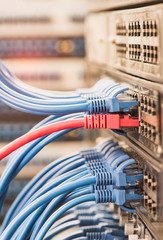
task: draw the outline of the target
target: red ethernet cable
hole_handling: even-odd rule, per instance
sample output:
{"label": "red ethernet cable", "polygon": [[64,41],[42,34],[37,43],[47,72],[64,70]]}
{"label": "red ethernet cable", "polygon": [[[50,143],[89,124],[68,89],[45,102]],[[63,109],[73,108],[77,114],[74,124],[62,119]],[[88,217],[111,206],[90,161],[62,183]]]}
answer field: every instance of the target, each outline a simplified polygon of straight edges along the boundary
{"label": "red ethernet cable", "polygon": [[102,114],[98,115],[86,115],[84,118],[80,119],[73,119],[55,123],[29,132],[22,136],[0,149],[0,161],[14,151],[26,144],[36,139],[50,134],[54,132],[60,131],[65,129],[78,128],[83,127],[86,129],[118,129],[122,127],[138,127],[139,125],[139,121],[137,118],[133,118],[128,115],[110,114]]}

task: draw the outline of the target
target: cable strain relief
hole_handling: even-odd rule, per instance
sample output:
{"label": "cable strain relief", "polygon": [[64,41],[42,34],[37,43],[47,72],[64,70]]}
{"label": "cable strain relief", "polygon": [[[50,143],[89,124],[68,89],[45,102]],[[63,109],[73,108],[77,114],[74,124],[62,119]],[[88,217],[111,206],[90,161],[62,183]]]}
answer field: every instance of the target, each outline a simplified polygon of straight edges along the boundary
{"label": "cable strain relief", "polygon": [[101,186],[97,185],[92,185],[91,188],[91,192],[94,193],[96,192],[94,191],[101,190],[102,191],[107,190],[107,186],[105,185]]}
{"label": "cable strain relief", "polygon": [[106,169],[99,169],[95,172],[96,180],[96,185],[104,185],[102,186],[106,185],[104,186],[108,185],[112,185],[112,174],[106,171]]}
{"label": "cable strain relief", "polygon": [[96,190],[95,193],[95,198],[97,203],[106,203],[113,202],[113,198],[112,191],[106,190]]}
{"label": "cable strain relief", "polygon": [[101,155],[97,152],[92,153],[94,152],[90,153],[86,155],[85,156],[85,161],[86,161],[89,162],[87,161],[92,162],[100,162],[101,160]]}
{"label": "cable strain relief", "polygon": [[87,226],[91,225],[89,226],[93,225],[97,225],[99,222],[99,220],[92,217],[94,216],[91,216],[87,215],[89,216],[79,216],[78,219],[80,221],[79,225],[82,227]]}
{"label": "cable strain relief", "polygon": [[90,114],[97,113],[104,113],[109,112],[109,105],[106,100],[105,98],[100,98],[96,99],[97,98],[89,100],[90,108],[89,107],[89,112]]}
{"label": "cable strain relief", "polygon": [[88,232],[86,235],[88,240],[92,240],[96,239],[97,240],[101,240],[102,238],[102,233],[100,232]]}
{"label": "cable strain relief", "polygon": [[103,114],[101,115],[85,115],[84,118],[84,128],[87,129],[106,129],[107,127],[107,115]]}
{"label": "cable strain relief", "polygon": [[83,227],[83,231],[85,235],[88,233],[90,233],[101,232],[102,230],[100,226],[101,225],[93,225],[91,226],[87,226]]}
{"label": "cable strain relief", "polygon": [[104,97],[105,96],[100,93],[97,93],[93,92],[95,93],[91,92],[87,94],[86,93],[84,97],[88,100],[92,101],[97,100],[103,99]]}
{"label": "cable strain relief", "polygon": [[86,159],[87,161],[87,159],[90,160],[95,159],[99,159],[100,158],[100,154],[98,153],[96,149],[87,149],[89,150],[84,150],[80,151],[80,155],[81,157]]}

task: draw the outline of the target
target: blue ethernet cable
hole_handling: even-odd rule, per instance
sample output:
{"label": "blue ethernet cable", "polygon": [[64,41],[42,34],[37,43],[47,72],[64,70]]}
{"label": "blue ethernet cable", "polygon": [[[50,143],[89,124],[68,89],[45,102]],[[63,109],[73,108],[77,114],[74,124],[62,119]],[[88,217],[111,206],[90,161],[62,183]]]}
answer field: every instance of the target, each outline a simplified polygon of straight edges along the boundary
{"label": "blue ethernet cable", "polygon": [[[81,100],[81,102],[85,100],[82,100],[80,94],[78,94],[74,92],[69,93],[55,92],[48,91],[36,89],[37,88],[32,88],[35,91],[31,91],[31,88],[27,85],[23,83],[17,79],[13,77],[11,73],[1,64],[1,73],[0,78],[1,76],[1,81],[3,85],[5,91],[5,88],[8,93],[10,88],[11,89],[10,94],[11,92],[14,97],[15,95],[12,91],[16,92],[20,95],[24,96],[24,98],[22,98],[23,101],[26,95],[27,99],[31,97],[36,98],[41,100],[39,101],[44,103],[44,99],[55,99],[56,94],[57,95],[56,99],[66,99],[70,97],[71,98],[78,98],[78,100],[76,99],[75,101]],[[116,101],[115,96],[116,96],[121,92],[122,92],[128,89],[124,87],[107,78],[108,79],[103,79],[92,88],[89,91],[93,93],[98,91],[100,87],[100,93],[103,95],[110,96],[108,97],[114,98],[114,102]],[[136,104],[136,102],[130,103],[133,101],[129,101],[128,104],[124,102],[120,103],[121,104],[120,108],[122,108],[126,109]],[[36,94],[39,90],[40,94]],[[29,92],[33,92],[30,96]],[[24,105],[22,105],[22,110],[24,107]],[[21,90],[24,89],[24,91]],[[112,95],[109,94],[113,93],[112,94]],[[43,101],[41,101],[42,98]],[[71,101],[74,102],[74,100]],[[11,101],[10,104],[12,104]],[[38,113],[38,111],[35,112]]]}
{"label": "blue ethernet cable", "polygon": [[[58,200],[60,201],[62,200],[61,204],[67,203],[66,202],[71,200],[82,195],[88,194],[91,193],[91,188],[89,187],[85,187],[87,188],[77,189],[76,192],[74,191],[70,194],[67,195],[67,197],[63,195],[63,198],[60,197],[60,200],[59,198],[56,200],[52,200],[46,207],[44,211],[38,219],[35,224],[33,228],[32,233],[30,240],[34,240],[38,232],[44,223],[50,215],[51,214],[53,213],[56,208],[56,203]],[[62,199],[66,198],[65,199],[64,202]]]}
{"label": "blue ethernet cable", "polygon": [[[24,239],[25,237],[29,232],[30,229],[31,231],[31,233],[30,240],[35,239],[35,237],[42,226],[43,224],[49,216],[49,214],[50,214],[60,206],[66,202],[82,195],[85,195],[91,193],[90,187],[89,189],[87,186],[87,188],[80,190],[80,189],[74,192],[74,190],[70,196],[66,193],[60,196],[55,200],[55,199],[53,200],[47,205],[43,208],[43,212],[40,215],[36,213],[38,212],[32,214],[31,218],[31,220],[29,216],[24,223],[22,225],[22,231],[18,232],[17,230],[17,235],[16,239],[19,240]],[[35,223],[34,225],[31,223]],[[29,221],[28,219],[29,217]]]}
{"label": "blue ethernet cable", "polygon": [[[101,202],[110,202],[108,201],[114,202],[119,205],[123,205],[126,200],[138,198],[138,200],[140,196],[130,194],[126,194],[125,191],[126,190],[121,190],[117,189],[119,190],[113,190],[113,196],[112,196],[110,191],[108,192],[102,191],[98,191],[94,194],[89,195],[92,197],[92,201]],[[38,240],[39,240],[43,239],[46,234],[56,220],[65,212],[76,204],[76,201],[74,200],[78,200],[83,197],[80,197],[73,200],[60,207],[57,211],[53,213],[45,223],[39,232],[35,239]]]}
{"label": "blue ethernet cable", "polygon": [[82,238],[83,239],[84,234],[82,230],[83,229],[79,229],[77,230],[72,230],[74,231],[70,233],[63,236],[62,239],[63,240],[72,240],[78,238],[76,239],[80,238],[81,239]]}
{"label": "blue ethernet cable", "polygon": [[78,188],[84,186],[85,186],[96,183],[96,179],[93,175],[92,177],[88,177],[81,180],[78,180],[71,183],[68,183],[61,187],[60,186],[55,188],[56,189],[51,190],[47,193],[43,195],[30,204],[26,207],[12,220],[4,231],[0,236],[1,236],[1,240],[7,240],[13,233],[25,218],[42,205],[54,198],[64,193],[64,192],[68,192],[74,189],[74,188]]}
{"label": "blue ethernet cable", "polygon": [[[62,238],[62,240],[71,240],[80,238],[81,239],[82,238],[83,239],[84,234],[82,230],[83,229],[77,229],[79,230],[74,230],[70,233],[68,235],[67,233],[65,237],[65,234]],[[46,240],[46,237],[45,238]]]}
{"label": "blue ethernet cable", "polygon": [[[46,215],[49,215],[56,207],[57,209],[58,204],[60,204],[62,203],[64,198],[66,197],[67,193],[65,193],[53,200],[47,205],[48,204],[43,205],[41,208],[42,215],[40,217],[40,209],[38,209],[23,222],[19,228],[19,230],[18,228],[13,236],[13,240],[14,239],[20,240],[25,238],[26,234],[30,233],[29,232],[29,231],[37,219],[36,226],[36,230],[37,230],[39,226],[38,225],[39,221],[41,224],[40,220],[45,219]],[[71,182],[75,180],[80,179],[87,177],[87,173],[86,171],[80,172],[79,169],[77,173],[77,171],[75,172],[73,171],[69,177],[67,175],[67,180],[64,181],[60,186],[61,186],[66,183]],[[91,191],[88,187],[84,189],[86,190],[81,191],[80,189],[75,191],[73,191],[72,196],[73,197],[69,196],[69,199],[72,199],[81,195],[82,194],[87,194]],[[32,235],[34,235],[34,230]],[[43,210],[46,209],[47,209],[47,211]],[[61,177],[62,179],[64,178],[62,177]],[[31,237],[32,239],[32,236]],[[17,238],[14,238],[15,237]],[[35,237],[34,238],[35,240]]]}
{"label": "blue ethernet cable", "polygon": [[[135,198],[135,195],[134,195],[134,198]],[[132,198],[130,198],[131,200]],[[131,197],[131,196],[130,196]]]}
{"label": "blue ethernet cable", "polygon": [[[74,161],[79,159],[79,157],[75,156],[70,157],[72,158],[68,157],[64,162],[64,159],[60,159],[60,161],[55,161],[46,168],[45,171],[43,171],[30,182],[29,183],[18,196],[10,208],[8,212],[2,225],[1,231],[3,231],[11,220],[19,211],[24,204],[29,200],[31,196],[43,186],[53,175],[54,178],[54,176],[57,171],[58,168],[59,170],[61,165],[61,167],[64,165],[69,163],[73,163]],[[54,168],[57,166],[57,169]]]}
{"label": "blue ethernet cable", "polygon": [[58,186],[60,184],[68,179],[69,181],[71,176],[75,174],[75,169],[79,175],[80,175],[83,171],[86,176],[89,172],[87,168],[85,166],[81,167],[81,161],[77,161],[77,163],[73,163],[73,167],[75,164],[75,167],[69,171],[66,172],[50,180],[36,192],[35,192],[33,196],[30,197],[28,201],[27,200],[25,204],[23,204],[23,208],[33,201],[37,198],[54,188]]}
{"label": "blue ethernet cable", "polygon": [[[55,179],[56,179],[55,173],[56,171],[56,169],[54,169],[53,172],[51,170],[50,175],[49,177],[49,174],[42,179],[35,185],[34,189],[31,189],[21,201],[21,203],[19,200],[19,205],[15,210],[15,211],[14,215],[19,212],[19,208],[20,210],[22,205],[23,206],[27,204],[28,202],[29,200],[30,202],[31,197],[35,196],[35,193],[39,191],[40,193],[40,188],[42,189],[44,185],[51,176],[52,176],[52,180],[51,181]],[[71,161],[71,163],[68,163],[69,169],[69,171],[74,170],[76,168],[78,168],[83,165],[83,160],[76,160],[75,162],[73,158]],[[84,170],[87,170],[86,167],[82,166],[84,167],[79,168],[82,170],[80,171]],[[63,172],[63,173],[67,173],[65,172],[67,171]],[[61,175],[62,174],[58,175],[61,176]]]}
{"label": "blue ethernet cable", "polygon": [[[50,214],[54,212],[53,202],[55,203],[54,199],[49,205],[50,206],[45,207],[47,208],[42,215],[38,218],[40,218],[40,220],[38,219],[35,225],[36,226],[32,232],[32,234],[30,240],[34,240],[36,235],[36,234],[47,218],[47,217],[51,215]],[[89,188],[85,190],[84,189],[83,193],[81,192],[77,193],[76,197],[81,194],[91,193]],[[69,219],[72,220],[78,219],[76,215],[76,217],[72,216],[74,217],[67,219],[66,217],[66,223]],[[111,217],[107,215],[109,214],[105,214],[105,219],[109,219],[109,220],[113,218],[109,218]],[[98,219],[95,219],[99,221],[101,215],[100,214]],[[73,194],[72,196],[74,199],[75,195],[75,194]],[[67,198],[70,200],[71,200],[71,197]],[[63,201],[62,205],[64,203]],[[104,213],[103,216],[104,218]],[[87,212],[88,214],[88,211]]]}
{"label": "blue ethernet cable", "polygon": [[47,105],[66,105],[73,104],[86,103],[86,99],[82,98],[79,95],[79,98],[75,98],[69,99],[71,98],[63,99],[37,99],[37,103],[36,102],[36,98],[32,98],[32,97],[25,96],[13,90],[8,87],[2,82],[1,84],[3,91],[4,92],[8,95],[12,96],[14,100],[15,98],[17,99],[25,101],[28,103],[34,103],[38,104]]}
{"label": "blue ethernet cable", "polygon": [[[119,109],[124,109],[124,111],[138,103],[135,101],[120,101],[115,97],[119,94],[129,89],[111,81],[107,80],[109,81],[104,80],[104,84],[98,93],[100,95],[100,99],[98,96],[94,98],[93,95],[88,98],[84,98],[78,94],[78,98],[61,98],[54,100],[54,98],[37,98],[37,101],[35,101],[36,97],[31,97],[27,94],[21,94],[20,91],[17,91],[12,88],[11,79],[9,85],[7,76],[3,75],[3,78],[0,74],[2,81],[1,99],[7,103],[11,106],[19,109],[25,111],[37,114],[47,115],[54,114],[58,114],[70,112],[82,111],[87,112],[91,112],[95,110],[94,106],[95,104],[97,108],[97,112],[104,111],[116,112],[121,110]],[[98,89],[96,84],[94,89]],[[9,78],[9,75],[11,78],[11,74],[7,74]],[[4,84],[7,82],[8,85]],[[104,101],[103,103],[100,101]]]}
{"label": "blue ethernet cable", "polygon": [[61,224],[63,225],[57,227],[54,229],[53,230],[50,234],[47,234],[47,237],[46,235],[45,240],[50,240],[56,235],[63,232],[64,231],[70,229],[70,228],[79,226],[80,222],[79,220],[75,220],[65,223]]}
{"label": "blue ethernet cable", "polygon": [[87,194],[89,195],[85,195],[77,198],[68,202],[62,206],[54,213],[53,213],[45,223],[43,226],[40,230],[35,239],[35,240],[39,240],[43,239],[43,238],[54,222],[64,213],[71,208],[75,206],[84,202],[93,201],[95,201],[95,195],[93,194]]}
{"label": "blue ethernet cable", "polygon": [[[134,177],[134,180],[131,181],[135,181],[138,180],[142,178],[142,175],[138,177]],[[126,166],[131,164],[135,162],[131,162],[131,160],[129,160]],[[126,159],[126,155],[124,159],[121,159],[121,162],[123,160],[127,160],[129,158],[128,155]],[[115,176],[117,175],[115,174],[114,174]],[[123,182],[124,186],[126,183],[124,184]],[[119,174],[118,172],[117,174]],[[120,162],[119,161],[119,163],[120,163]],[[123,168],[124,170],[124,167]],[[122,183],[121,182],[121,184],[122,184]]]}
{"label": "blue ethernet cable", "polygon": [[1,61],[0,64],[0,78],[1,82],[5,83],[9,87],[17,92],[25,94],[27,96],[31,96],[37,98],[56,98],[79,97],[79,96],[80,95],[75,92],[66,92],[66,97],[64,92],[56,91],[45,90],[36,88],[28,85],[21,81],[17,78],[11,74],[11,73]]}
{"label": "blue ethernet cable", "polygon": [[[37,176],[31,181],[29,183],[23,190],[19,196],[16,199],[12,205],[12,206],[9,210],[6,216],[1,229],[2,229],[8,224],[9,218],[10,220],[12,216],[16,209],[16,213],[18,210],[24,202],[26,202],[30,196],[45,183],[49,180],[48,179],[56,172],[53,169],[55,166],[61,162],[62,162],[67,159],[67,163],[69,162],[73,162],[76,158],[76,156],[72,156],[71,160],[69,157],[64,159],[59,159],[59,160],[54,162],[47,167],[44,171],[41,171],[37,178]],[[27,194],[29,191],[30,189],[30,193],[28,194]],[[39,180],[39,184],[38,182]],[[20,203],[21,201],[21,205]],[[31,192],[31,195],[30,194]]]}

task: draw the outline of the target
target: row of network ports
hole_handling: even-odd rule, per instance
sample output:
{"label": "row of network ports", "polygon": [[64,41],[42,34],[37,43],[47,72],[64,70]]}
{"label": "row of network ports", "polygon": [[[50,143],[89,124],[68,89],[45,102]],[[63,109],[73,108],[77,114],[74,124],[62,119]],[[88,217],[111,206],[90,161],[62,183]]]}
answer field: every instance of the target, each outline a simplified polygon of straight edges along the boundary
{"label": "row of network ports", "polygon": [[123,43],[121,44],[117,44],[116,46],[117,56],[121,58],[128,58],[131,60],[137,61],[150,64],[158,64],[158,47],[156,46],[147,45],[143,45],[143,47],[142,48],[140,44],[130,44],[128,45]]}
{"label": "row of network ports", "polygon": [[144,155],[141,150],[139,153],[135,147],[135,146],[126,144],[122,141],[121,145],[125,152],[132,158],[136,160],[138,169],[139,169],[140,173],[142,172],[144,176],[142,181],[138,187],[138,191],[142,191],[144,198],[143,202],[141,203],[147,211],[150,217],[155,221],[157,221],[161,216],[159,210],[161,207],[160,202],[161,197],[157,194],[160,190],[161,186],[161,177],[162,171],[159,163],[155,161],[155,164],[153,160],[152,166],[150,162],[151,160],[148,154]]}
{"label": "row of network ports", "polygon": [[148,196],[149,195],[145,193],[144,196],[144,206],[145,208],[152,217],[152,218],[156,220],[157,218],[156,213],[157,215],[157,203]]}
{"label": "row of network ports", "polygon": [[156,104],[157,106],[157,100],[149,97],[150,96],[141,95],[140,104],[141,109],[141,113],[146,112],[144,113],[152,114],[150,115],[155,116],[156,114],[157,109]]}
{"label": "row of network ports", "polygon": [[134,21],[127,23],[117,23],[116,26],[116,35],[121,36],[139,37],[141,36],[141,32],[143,37],[157,37],[158,35],[157,29],[158,29],[157,23],[156,20],[147,20],[145,21]]}
{"label": "row of network ports", "polygon": [[159,139],[159,133],[156,127],[142,120],[141,119],[139,130],[140,128],[139,132],[141,135],[155,143],[158,144],[159,140],[158,137]]}
{"label": "row of network ports", "polygon": [[157,180],[155,175],[151,173],[147,168],[145,171],[144,169],[144,185],[152,191],[155,192],[157,191],[157,184],[158,186]]}
{"label": "row of network ports", "polygon": [[138,110],[138,114],[140,122],[140,124],[138,132],[139,134],[152,142],[156,144],[158,144],[160,143],[159,124],[159,106],[158,99],[156,99],[147,95],[143,94],[140,92],[131,91],[129,94],[131,97],[135,98],[135,100],[139,101]]}

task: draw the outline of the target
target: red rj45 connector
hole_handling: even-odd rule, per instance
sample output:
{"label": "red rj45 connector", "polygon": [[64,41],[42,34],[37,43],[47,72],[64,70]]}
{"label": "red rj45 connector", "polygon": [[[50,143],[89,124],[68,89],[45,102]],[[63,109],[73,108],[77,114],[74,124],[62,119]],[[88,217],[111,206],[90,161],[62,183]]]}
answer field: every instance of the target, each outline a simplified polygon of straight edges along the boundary
{"label": "red rj45 connector", "polygon": [[127,127],[125,128],[132,127],[137,127],[139,126],[139,122],[138,118],[130,116],[131,115],[111,114],[102,114],[98,115],[89,115],[85,116],[84,120],[84,125],[85,129],[119,129],[123,127]]}

